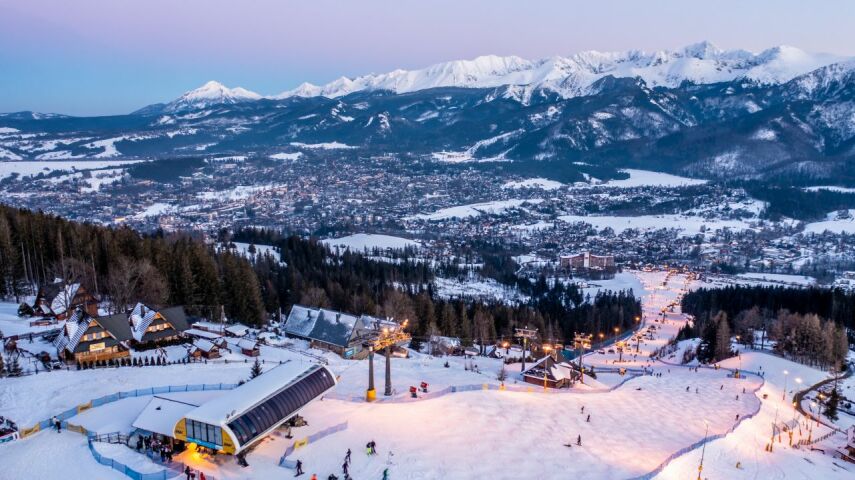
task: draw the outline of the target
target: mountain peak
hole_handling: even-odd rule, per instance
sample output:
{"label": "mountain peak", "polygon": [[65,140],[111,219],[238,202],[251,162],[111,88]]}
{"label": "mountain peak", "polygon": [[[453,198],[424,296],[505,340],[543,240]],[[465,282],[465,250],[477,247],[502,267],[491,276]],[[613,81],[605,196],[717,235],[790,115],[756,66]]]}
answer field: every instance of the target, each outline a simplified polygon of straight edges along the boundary
{"label": "mountain peak", "polygon": [[233,88],[229,88],[217,81],[212,80],[199,87],[185,93],[175,100],[166,105],[165,111],[170,112],[191,109],[206,108],[214,105],[223,104],[233,104],[245,101],[262,99],[262,96],[256,93],[240,87]]}

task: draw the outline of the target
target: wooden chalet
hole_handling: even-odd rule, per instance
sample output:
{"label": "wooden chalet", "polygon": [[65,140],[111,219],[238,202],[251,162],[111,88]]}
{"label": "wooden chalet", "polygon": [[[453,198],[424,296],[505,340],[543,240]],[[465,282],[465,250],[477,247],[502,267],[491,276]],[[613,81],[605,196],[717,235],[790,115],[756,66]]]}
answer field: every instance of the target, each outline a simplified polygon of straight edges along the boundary
{"label": "wooden chalet", "polygon": [[138,344],[161,343],[171,342],[182,337],[184,332],[189,329],[189,323],[183,307],[179,306],[158,310],[153,309],[139,302],[129,313],[128,318],[134,343]]}
{"label": "wooden chalet", "polygon": [[220,357],[220,348],[212,342],[204,339],[195,339],[190,350],[190,357],[197,358],[214,359]]}
{"label": "wooden chalet", "polygon": [[294,305],[291,310],[284,326],[285,334],[292,337],[308,340],[313,347],[332,351],[348,359],[359,359],[367,357],[368,352],[362,345],[384,328],[394,330],[400,327],[395,322],[365,315],[358,316],[326,309]]}
{"label": "wooden chalet", "polygon": [[61,333],[55,341],[59,357],[67,361],[88,362],[125,358],[129,356],[127,341],[131,339],[131,334],[126,315],[122,314],[99,317],[94,317],[81,308],[73,312],[66,322]]}
{"label": "wooden chalet", "polygon": [[83,309],[87,314],[94,317],[98,316],[99,299],[79,283],[68,284],[60,281],[40,287],[32,308],[34,315],[59,320],[66,320],[79,308]]}
{"label": "wooden chalet", "polygon": [[548,355],[538,361],[522,373],[523,380],[527,383],[549,388],[568,388],[579,378],[579,374],[571,364],[556,361],[552,356]]}
{"label": "wooden chalet", "polygon": [[237,343],[237,345],[243,355],[252,357],[256,357],[260,355],[260,348],[258,342],[248,339],[240,339]]}

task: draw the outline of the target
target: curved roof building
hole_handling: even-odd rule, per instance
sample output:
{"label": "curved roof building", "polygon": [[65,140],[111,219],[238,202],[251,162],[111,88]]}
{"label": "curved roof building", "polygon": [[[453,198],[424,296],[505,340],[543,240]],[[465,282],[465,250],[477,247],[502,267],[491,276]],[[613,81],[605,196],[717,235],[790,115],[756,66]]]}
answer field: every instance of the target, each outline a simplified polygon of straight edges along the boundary
{"label": "curved roof building", "polygon": [[334,388],[337,382],[332,372],[326,366],[289,362],[273,368],[254,379],[226,393],[187,412],[174,427],[174,438],[194,443],[223,453],[238,454],[295,415],[312,401]]}

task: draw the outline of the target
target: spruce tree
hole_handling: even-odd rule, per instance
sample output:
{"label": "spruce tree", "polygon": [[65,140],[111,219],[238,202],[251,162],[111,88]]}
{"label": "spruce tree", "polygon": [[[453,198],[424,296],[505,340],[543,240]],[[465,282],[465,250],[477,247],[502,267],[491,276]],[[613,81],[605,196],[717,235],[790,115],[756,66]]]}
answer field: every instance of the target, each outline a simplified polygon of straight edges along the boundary
{"label": "spruce tree", "polygon": [[250,373],[250,380],[256,378],[262,374],[262,367],[260,362],[257,356],[251,368]]}
{"label": "spruce tree", "polygon": [[824,415],[829,419],[835,422],[838,418],[838,404],[840,400],[840,396],[837,388],[834,388],[826,401],[825,406]]}

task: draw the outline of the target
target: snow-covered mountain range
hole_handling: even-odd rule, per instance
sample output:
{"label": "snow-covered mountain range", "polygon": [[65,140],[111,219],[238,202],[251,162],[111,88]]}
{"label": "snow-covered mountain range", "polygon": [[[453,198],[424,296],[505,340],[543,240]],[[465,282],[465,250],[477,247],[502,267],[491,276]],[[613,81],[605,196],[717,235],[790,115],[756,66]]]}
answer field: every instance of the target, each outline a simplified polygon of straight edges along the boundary
{"label": "snow-covered mountain range", "polygon": [[515,56],[482,56],[472,60],[461,60],[441,63],[417,70],[397,70],[387,73],[349,78],[343,77],[321,86],[304,83],[296,88],[271,97],[275,98],[324,96],[334,98],[358,91],[387,90],[398,94],[440,87],[490,88],[506,85],[522,86],[531,89],[547,89],[567,98],[584,95],[593,83],[606,76],[641,78],[650,86],[676,87],[685,81],[701,84],[721,82],[744,78],[765,84],[781,83],[825,65],[844,60],[838,56],[826,54],[811,54],[790,46],[780,46],[757,53],[741,50],[723,50],[708,42],[701,42],[678,50],[647,53],[642,51],[612,52],[586,51],[566,57],[559,56],[537,60],[528,60]]}
{"label": "snow-covered mountain range", "polygon": [[268,96],[211,82],[168,103],[148,106],[128,115],[92,118],[65,117],[22,112],[0,115],[0,159],[53,160],[94,157],[165,157],[256,153],[322,155],[327,147],[337,146],[336,155],[405,155],[446,163],[508,161],[535,171],[565,169],[569,175],[601,177],[595,168],[644,168],[706,178],[831,179],[855,182],[855,59],[809,53],[790,47],[778,47],[758,53],[721,50],[706,42],[674,51],[609,53],[589,52],[537,61],[495,56],[439,64],[424,69],[342,79],[323,86],[305,84],[290,92]]}
{"label": "snow-covered mountain range", "polygon": [[591,85],[605,76],[620,78],[641,78],[650,86],[676,87],[684,82],[705,84],[744,79],[761,84],[779,84],[823,66],[847,59],[836,55],[811,53],[789,46],[779,46],[755,53],[744,50],[723,50],[708,42],[700,42],[678,50],[609,52],[587,51],[565,57],[559,56],[536,60],[529,60],[514,56],[485,55],[471,60],[459,60],[441,63],[415,70],[395,70],[387,73],[363,75],[355,78],[341,77],[324,85],[305,83],[276,95],[264,96],[240,87],[230,89],[215,80],[188,92],[164,106],[164,111],[172,113],[190,109],[203,109],[216,104],[229,104],[266,98],[276,100],[294,97],[318,97],[336,98],[360,91],[387,91],[395,93],[406,93],[439,87],[490,88],[505,86],[519,87],[508,90],[507,95],[527,104],[533,92],[540,90],[554,93],[564,99],[590,94]]}

